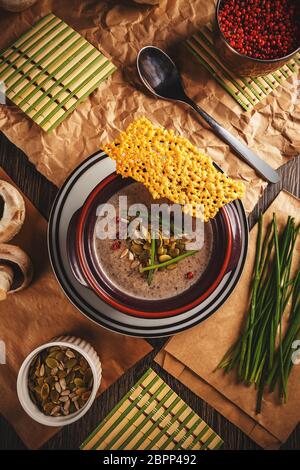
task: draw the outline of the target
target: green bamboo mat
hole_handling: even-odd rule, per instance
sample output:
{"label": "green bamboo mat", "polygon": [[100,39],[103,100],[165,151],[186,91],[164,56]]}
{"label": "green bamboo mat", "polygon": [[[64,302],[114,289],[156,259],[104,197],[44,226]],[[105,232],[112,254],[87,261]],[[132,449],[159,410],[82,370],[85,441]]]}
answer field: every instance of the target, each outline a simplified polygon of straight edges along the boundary
{"label": "green bamboo mat", "polygon": [[223,443],[222,439],[176,394],[153,370],[149,369],[120,402],[85,441],[80,448],[84,450],[143,450],[174,450],[178,449],[203,450],[211,450],[220,448]]}
{"label": "green bamboo mat", "polygon": [[46,131],[49,132],[58,126],[76,107],[83,100],[89,95],[115,70],[115,66],[96,48],[64,22],[53,14],[49,14],[39,21],[10,47],[0,54],[0,81],[4,83],[7,97],[31,118],[36,123]]}
{"label": "green bamboo mat", "polygon": [[200,31],[190,38],[184,44],[196,58],[212,75],[219,84],[247,111],[252,109],[255,105],[261,101],[288,78],[297,71],[300,64],[300,52],[285,65],[274,72],[262,77],[256,78],[244,78],[235,76],[223,63],[219,58],[213,43],[212,28],[212,24],[206,24]]}

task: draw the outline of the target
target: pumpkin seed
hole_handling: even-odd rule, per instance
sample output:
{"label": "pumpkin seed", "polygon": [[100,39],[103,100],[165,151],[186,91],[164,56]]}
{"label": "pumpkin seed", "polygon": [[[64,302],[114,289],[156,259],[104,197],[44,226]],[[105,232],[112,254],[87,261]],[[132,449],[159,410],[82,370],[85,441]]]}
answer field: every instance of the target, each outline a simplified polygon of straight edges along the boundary
{"label": "pumpkin seed", "polygon": [[120,260],[121,259],[127,256],[128,252],[129,252],[128,248],[127,248],[123,250],[120,256]]}
{"label": "pumpkin seed", "polygon": [[133,269],[139,266],[140,264],[141,263],[137,260],[134,260],[131,264],[131,268]]}
{"label": "pumpkin seed", "polygon": [[55,417],[73,413],[81,409],[86,403],[91,393],[94,381],[92,371],[86,359],[76,351],[69,348],[61,347],[52,347],[43,351],[33,360],[28,373],[28,388],[31,400],[41,411],[47,415]]}
{"label": "pumpkin seed", "polygon": [[39,374],[41,378],[42,377],[43,377],[45,373],[45,367],[43,363],[40,368]]}
{"label": "pumpkin seed", "polygon": [[64,378],[67,376],[67,371],[63,370],[59,370],[57,374],[59,379]]}
{"label": "pumpkin seed", "polygon": [[185,249],[185,245],[182,241],[182,240],[178,241],[177,241],[176,245],[180,251],[184,251]]}
{"label": "pumpkin seed", "polygon": [[144,240],[137,237],[139,236],[137,230],[136,233],[135,231],[136,235],[134,238],[134,242],[139,245],[143,245],[144,244]]}
{"label": "pumpkin seed", "polygon": [[165,248],[162,246],[160,246],[157,251],[158,255],[164,255],[166,252]]}
{"label": "pumpkin seed", "polygon": [[164,262],[172,259],[171,256],[170,256],[166,254],[162,255],[159,256],[159,261],[162,262]]}
{"label": "pumpkin seed", "polygon": [[69,397],[67,396],[60,396],[59,401],[63,403],[69,400]]}
{"label": "pumpkin seed", "polygon": [[[59,364],[57,360],[54,358],[48,356],[45,361],[47,365],[50,369],[57,368]],[[55,375],[54,373],[53,375]]]}
{"label": "pumpkin seed", "polygon": [[55,406],[53,403],[49,402],[48,402],[44,404],[43,409],[46,414],[51,414],[51,412]]}
{"label": "pumpkin seed", "polygon": [[66,362],[66,366],[68,369],[72,369],[77,363],[77,362],[76,358],[72,358],[70,359]]}
{"label": "pumpkin seed", "polygon": [[158,234],[159,238],[159,247],[162,247],[163,245],[163,238],[161,233],[159,230]]}
{"label": "pumpkin seed", "polygon": [[65,378],[67,384],[68,384],[74,381],[75,376],[75,372],[73,371],[69,373]]}
{"label": "pumpkin seed", "polygon": [[75,378],[74,381],[75,385],[79,387],[83,387],[84,385],[84,381],[80,378]]}
{"label": "pumpkin seed", "polygon": [[63,361],[65,359],[65,355],[63,351],[58,351],[55,356],[55,359],[60,362],[61,361]]}
{"label": "pumpkin seed", "polygon": [[38,385],[39,385],[41,388],[44,383],[44,378],[43,377],[39,377],[37,380]]}
{"label": "pumpkin seed", "polygon": [[69,358],[75,358],[75,355],[73,351],[69,349],[67,349],[65,353],[65,355]]}
{"label": "pumpkin seed", "polygon": [[142,253],[143,249],[144,248],[140,245],[138,243],[137,245],[134,241],[131,246],[131,250],[134,251],[132,252],[138,255]]}
{"label": "pumpkin seed", "polygon": [[60,406],[58,405],[54,407],[50,413],[51,417],[52,416],[56,415],[57,416],[60,410]]}
{"label": "pumpkin seed", "polygon": [[79,363],[81,368],[85,370],[88,366],[88,364],[85,358],[81,357],[83,358],[81,358]]}
{"label": "pumpkin seed", "polygon": [[50,372],[52,376],[55,376],[58,372],[58,368],[57,367],[53,367],[55,368],[51,369],[51,372]]}
{"label": "pumpkin seed", "polygon": [[171,270],[175,269],[177,267],[177,263],[172,263],[174,264],[171,264],[167,266],[166,265],[166,269]]}
{"label": "pumpkin seed", "polygon": [[48,396],[50,392],[50,390],[49,385],[46,383],[44,383],[41,389],[41,396],[44,401]]}
{"label": "pumpkin seed", "polygon": [[179,257],[180,252],[181,251],[177,248],[174,249],[169,251],[170,256],[173,258],[177,257],[178,255]]}
{"label": "pumpkin seed", "polygon": [[51,390],[50,395],[50,397],[52,401],[54,404],[58,403],[59,397],[60,395],[58,394],[60,393],[55,390]]}
{"label": "pumpkin seed", "polygon": [[84,387],[80,388],[79,387],[76,391],[76,393],[79,397],[80,396],[86,391],[86,388]]}
{"label": "pumpkin seed", "polygon": [[63,378],[59,380],[59,384],[60,384],[62,390],[65,390],[66,388],[66,380]]}
{"label": "pumpkin seed", "polygon": [[34,364],[37,370],[38,368],[39,370],[41,363],[41,361],[40,356],[37,356],[36,360],[35,358],[35,364]]}
{"label": "pumpkin seed", "polygon": [[69,414],[69,411],[71,403],[69,399],[65,402],[65,403],[63,408],[65,413]]}
{"label": "pumpkin seed", "polygon": [[54,385],[55,383],[55,377],[50,375],[50,376],[44,378],[43,380],[47,383],[48,383],[48,384],[51,389]]}
{"label": "pumpkin seed", "polygon": [[56,355],[58,351],[54,351],[50,353],[49,353],[48,357],[55,358]]}

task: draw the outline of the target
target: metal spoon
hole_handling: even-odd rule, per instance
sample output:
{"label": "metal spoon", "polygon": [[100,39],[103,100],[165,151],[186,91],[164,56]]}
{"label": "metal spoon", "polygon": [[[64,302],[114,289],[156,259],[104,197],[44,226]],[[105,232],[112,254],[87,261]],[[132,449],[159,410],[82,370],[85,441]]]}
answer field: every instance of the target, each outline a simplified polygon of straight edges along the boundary
{"label": "metal spoon", "polygon": [[169,56],[159,48],[152,46],[146,46],[140,50],[137,59],[137,66],[138,72],[142,81],[151,92],[158,97],[163,99],[177,101],[185,103],[190,106],[206,121],[219,137],[225,141],[237,154],[253,168],[266,180],[272,183],[277,183],[280,179],[278,173],[271,167],[224,128],[201,108],[190,98],[186,94],[184,90],[179,72],[176,66]]}

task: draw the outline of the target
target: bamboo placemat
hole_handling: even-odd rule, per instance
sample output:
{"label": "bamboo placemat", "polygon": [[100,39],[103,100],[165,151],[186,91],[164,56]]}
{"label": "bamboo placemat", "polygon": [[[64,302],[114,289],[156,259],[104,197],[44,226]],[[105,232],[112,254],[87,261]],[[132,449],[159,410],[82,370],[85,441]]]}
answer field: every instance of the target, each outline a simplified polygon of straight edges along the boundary
{"label": "bamboo placemat", "polygon": [[153,370],[149,369],[127,394],[86,440],[80,447],[84,450],[143,450],[174,450],[178,449],[203,450],[211,450],[220,448],[223,443],[222,439],[176,394]]}
{"label": "bamboo placemat", "polygon": [[254,78],[236,77],[224,64],[219,58],[214,45],[213,40],[212,25],[209,23],[201,28],[199,32],[187,40],[184,44],[196,58],[212,75],[219,84],[247,111],[252,109],[255,105],[261,101],[295,72],[296,72],[300,64],[300,52],[285,65],[274,72],[262,77]]}
{"label": "bamboo placemat", "polygon": [[83,100],[90,94],[115,70],[115,66],[96,48],[64,22],[53,14],[49,14],[43,18],[0,55],[0,81],[4,82],[6,95],[12,102],[20,107],[29,117],[46,131],[49,132],[60,124],[76,107]]}

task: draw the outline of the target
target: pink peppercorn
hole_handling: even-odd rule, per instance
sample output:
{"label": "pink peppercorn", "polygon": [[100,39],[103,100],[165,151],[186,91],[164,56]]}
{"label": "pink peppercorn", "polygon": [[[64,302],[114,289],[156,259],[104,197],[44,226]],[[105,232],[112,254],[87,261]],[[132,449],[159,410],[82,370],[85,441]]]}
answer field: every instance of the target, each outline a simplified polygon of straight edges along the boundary
{"label": "pink peppercorn", "polygon": [[220,28],[224,36],[232,47],[242,54],[255,58],[267,60],[279,58],[289,54],[298,48],[300,43],[300,2],[296,0],[222,0],[219,11],[219,20]]}
{"label": "pink peppercorn", "polygon": [[194,276],[193,272],[191,271],[186,273],[186,278],[188,279],[192,279]]}
{"label": "pink peppercorn", "polygon": [[113,241],[115,242],[111,245],[111,249],[114,251],[118,250],[120,248],[121,244],[121,242],[117,240],[118,241]]}

